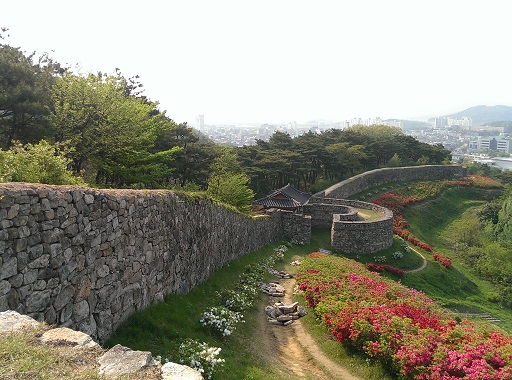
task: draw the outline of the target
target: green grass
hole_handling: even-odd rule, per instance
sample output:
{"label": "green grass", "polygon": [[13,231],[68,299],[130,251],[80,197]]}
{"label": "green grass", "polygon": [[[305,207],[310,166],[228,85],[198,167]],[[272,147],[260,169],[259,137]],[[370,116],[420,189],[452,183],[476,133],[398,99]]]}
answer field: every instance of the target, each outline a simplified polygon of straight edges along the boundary
{"label": "green grass", "polygon": [[472,208],[480,206],[497,196],[497,191],[469,187],[452,189],[446,191],[439,197],[433,200],[410,206],[404,211],[404,217],[411,225],[411,232],[427,243],[431,244],[435,251],[439,251],[452,257],[454,266],[448,270],[443,268],[432,259],[431,255],[427,254],[425,256],[429,261],[429,265],[424,271],[411,275],[407,275],[402,279],[403,284],[423,291],[446,307],[455,311],[488,314],[502,320],[496,325],[512,333],[512,310],[503,308],[491,301],[495,293],[495,289],[492,284],[479,278],[469,267],[458,261],[445,244],[442,236],[445,229],[454,221],[461,218],[466,211]]}
{"label": "green grass", "polygon": [[494,189],[483,189],[471,187],[463,187],[446,190],[438,197],[434,199],[410,206],[404,210],[404,217],[411,225],[411,231],[420,239],[427,242],[435,249],[445,249],[444,244],[440,237],[441,233],[450,223],[459,218],[469,208],[482,205],[495,197],[499,193]]}
{"label": "green grass", "polygon": [[[444,191],[439,197],[407,207],[404,212],[404,217],[411,225],[410,231],[421,240],[432,245],[434,251],[443,253],[452,257],[454,266],[449,271],[433,260],[430,253],[422,251],[428,262],[426,269],[418,273],[405,274],[401,281],[405,285],[423,291],[430,297],[436,300],[442,305],[454,311],[469,313],[478,313],[489,314],[501,320],[497,325],[507,331],[512,333],[512,310],[503,308],[491,300],[495,298],[496,288],[487,281],[482,280],[466,265],[457,260],[447,247],[443,238],[443,233],[451,223],[461,218],[467,210],[478,207],[491,200],[500,194],[501,190],[497,189],[484,189],[472,187],[460,187]],[[363,193],[354,195],[355,199],[360,199],[361,195],[368,199],[377,197],[385,192],[408,185],[404,183],[394,183],[367,190]],[[343,255],[364,263],[373,261],[373,256],[387,255],[386,250],[377,254],[367,255]],[[388,258],[386,263],[396,266],[402,269],[408,269],[394,263]]]}

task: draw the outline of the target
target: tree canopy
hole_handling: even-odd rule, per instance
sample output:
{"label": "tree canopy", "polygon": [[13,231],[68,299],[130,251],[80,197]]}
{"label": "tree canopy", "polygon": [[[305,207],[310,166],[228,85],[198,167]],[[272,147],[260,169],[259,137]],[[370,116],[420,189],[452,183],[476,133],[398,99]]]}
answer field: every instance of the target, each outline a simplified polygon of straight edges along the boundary
{"label": "tree canopy", "polygon": [[[343,130],[333,129],[320,133],[309,132],[297,137],[291,137],[288,133],[276,131],[268,141],[258,140],[255,145],[226,150],[205,138],[185,123],[177,124],[159,109],[159,105],[146,97],[138,76],[127,78],[117,69],[111,74],[99,73],[77,74],[55,62],[46,53],[37,58],[7,44],[0,44],[0,149],[15,155],[32,151],[39,141],[45,141],[47,151],[65,160],[67,170],[94,186],[144,188],[172,188],[206,190],[215,197],[243,209],[254,194],[262,196],[289,183],[301,190],[314,192],[360,172],[386,166],[429,164],[438,164],[449,161],[449,152],[439,145],[428,145],[402,133],[400,129],[383,125],[355,126]],[[4,39],[5,28],[0,31],[0,40]]]}
{"label": "tree canopy", "polygon": [[27,55],[17,48],[4,44],[0,44],[0,148],[9,148],[15,140],[24,143],[35,143],[49,134],[48,114],[51,107],[50,90],[55,78],[63,73],[64,69],[45,54],[40,57],[35,63],[35,53]]}
{"label": "tree canopy", "polygon": [[289,183],[302,190],[317,191],[328,185],[339,181],[364,171],[386,166],[430,164],[441,164],[449,161],[450,153],[439,145],[428,145],[402,133],[398,128],[381,125],[371,126],[360,125],[342,130],[332,129],[319,134],[310,132],[294,138],[284,132],[275,132],[268,142],[258,140],[256,145],[238,148],[237,152],[244,169],[251,179],[250,186],[259,195],[263,195],[274,189],[282,187]]}

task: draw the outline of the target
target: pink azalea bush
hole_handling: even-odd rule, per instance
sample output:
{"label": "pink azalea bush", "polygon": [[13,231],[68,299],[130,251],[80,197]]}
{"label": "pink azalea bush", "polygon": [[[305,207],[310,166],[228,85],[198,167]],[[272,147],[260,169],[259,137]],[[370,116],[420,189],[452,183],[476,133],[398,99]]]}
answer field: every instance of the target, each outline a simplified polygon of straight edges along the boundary
{"label": "pink azalea bush", "polygon": [[303,291],[308,304],[323,321],[331,333],[338,341],[383,363],[401,379],[441,380],[458,379],[512,379],[512,339],[502,333],[466,321],[456,322],[451,314],[421,292],[381,277],[377,273],[366,270],[364,266],[352,260],[316,252],[303,260],[297,280],[299,290]]}

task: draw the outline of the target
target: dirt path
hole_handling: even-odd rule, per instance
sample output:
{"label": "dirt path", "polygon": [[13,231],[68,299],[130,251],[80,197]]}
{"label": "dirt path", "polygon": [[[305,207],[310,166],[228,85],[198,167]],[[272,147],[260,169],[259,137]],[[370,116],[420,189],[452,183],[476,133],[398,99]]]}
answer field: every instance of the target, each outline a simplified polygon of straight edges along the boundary
{"label": "dirt path", "polygon": [[[277,326],[266,323],[265,329],[270,338],[276,342],[276,359],[290,370],[299,379],[324,380],[363,380],[352,374],[345,368],[334,362],[323,353],[309,333],[307,332],[299,319],[289,326]],[[295,279],[281,281],[286,290],[285,297],[280,302],[293,303],[292,296]],[[277,302],[280,300],[271,297],[269,303]]]}
{"label": "dirt path", "polygon": [[422,256],[424,255],[414,248],[409,246],[409,248],[422,258],[423,261],[421,266],[418,268],[412,270],[408,270],[404,272],[406,273],[416,273],[421,271],[425,269],[428,263],[426,259],[424,256]]}

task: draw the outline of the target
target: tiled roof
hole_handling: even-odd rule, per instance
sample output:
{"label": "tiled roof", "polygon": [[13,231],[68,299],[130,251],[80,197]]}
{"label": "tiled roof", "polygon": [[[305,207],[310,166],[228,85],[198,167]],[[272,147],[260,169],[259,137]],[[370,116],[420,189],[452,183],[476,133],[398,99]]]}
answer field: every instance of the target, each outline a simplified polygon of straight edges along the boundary
{"label": "tiled roof", "polygon": [[303,192],[296,189],[289,184],[284,187],[275,191],[281,193],[300,202],[301,205],[306,203],[312,195],[313,194]]}
{"label": "tiled roof", "polygon": [[255,203],[262,205],[267,208],[271,208],[292,209],[296,208],[304,204],[308,201],[311,196],[312,195],[298,190],[292,187],[289,184],[284,187],[280,189],[274,191],[266,197],[256,200]]}

